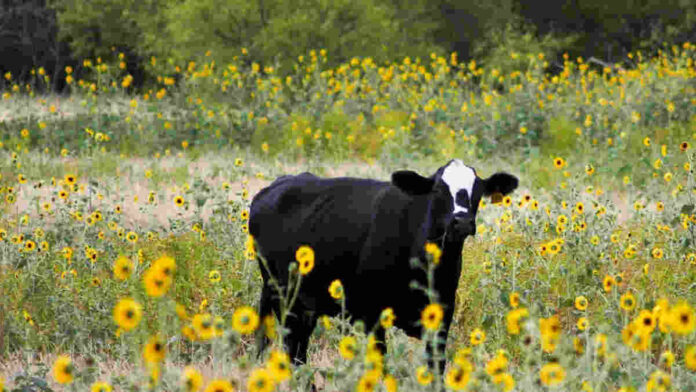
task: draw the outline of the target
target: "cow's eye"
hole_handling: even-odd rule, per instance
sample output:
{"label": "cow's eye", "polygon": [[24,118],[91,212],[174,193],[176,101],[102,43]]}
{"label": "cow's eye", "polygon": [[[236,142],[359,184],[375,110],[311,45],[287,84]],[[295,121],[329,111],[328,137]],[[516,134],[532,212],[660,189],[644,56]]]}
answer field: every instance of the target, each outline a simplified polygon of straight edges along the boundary
{"label": "cow's eye", "polygon": [[469,198],[468,193],[467,191],[462,189],[462,190],[458,191],[456,195],[456,204],[457,204],[464,207],[468,207],[469,205]]}

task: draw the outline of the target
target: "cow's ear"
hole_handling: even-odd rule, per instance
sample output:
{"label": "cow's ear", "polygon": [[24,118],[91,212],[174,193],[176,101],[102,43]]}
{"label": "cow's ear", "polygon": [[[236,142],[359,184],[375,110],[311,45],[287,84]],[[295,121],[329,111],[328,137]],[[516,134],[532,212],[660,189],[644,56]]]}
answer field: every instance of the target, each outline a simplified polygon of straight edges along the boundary
{"label": "cow's ear", "polygon": [[407,194],[412,195],[421,195],[426,194],[432,191],[434,180],[430,178],[424,177],[413,171],[403,170],[405,171],[397,171],[392,173],[391,180],[392,184]]}
{"label": "cow's ear", "polygon": [[498,172],[483,180],[484,186],[484,195],[493,197],[503,195],[507,195],[516,189],[518,185],[518,179],[514,176],[504,172]]}

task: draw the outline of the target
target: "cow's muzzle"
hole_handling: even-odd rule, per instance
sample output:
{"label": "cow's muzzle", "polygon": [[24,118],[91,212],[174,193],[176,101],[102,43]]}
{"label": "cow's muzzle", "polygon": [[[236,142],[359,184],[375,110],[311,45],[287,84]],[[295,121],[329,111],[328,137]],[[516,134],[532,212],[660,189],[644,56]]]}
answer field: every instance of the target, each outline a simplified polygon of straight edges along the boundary
{"label": "cow's muzzle", "polygon": [[452,224],[452,228],[457,234],[467,236],[471,235],[475,235],[476,229],[475,219],[469,215],[459,214],[454,217]]}

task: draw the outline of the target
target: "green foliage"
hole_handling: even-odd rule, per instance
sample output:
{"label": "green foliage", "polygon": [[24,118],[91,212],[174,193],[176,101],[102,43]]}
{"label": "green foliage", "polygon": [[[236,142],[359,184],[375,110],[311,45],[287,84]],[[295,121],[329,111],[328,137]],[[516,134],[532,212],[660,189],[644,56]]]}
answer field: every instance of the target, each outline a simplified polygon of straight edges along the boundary
{"label": "green foliage", "polygon": [[112,54],[112,46],[120,49],[127,48],[142,52],[141,44],[145,31],[158,28],[161,15],[161,10],[166,4],[165,0],[120,0],[116,1],[108,0],[49,0],[49,4],[56,10],[60,27],[60,37],[70,43],[72,49],[77,56],[86,57],[108,56]]}
{"label": "green foliage", "polygon": [[502,27],[497,26],[489,28],[487,39],[481,40],[474,51],[475,58],[481,59],[483,63],[490,66],[494,64],[496,69],[505,75],[515,70],[525,72],[534,66],[534,58],[541,56],[548,61],[555,58],[557,53],[571,45],[576,38],[571,35],[560,37],[549,34],[539,37],[535,30],[534,26],[525,24],[516,20],[509,22]]}
{"label": "green foliage", "polygon": [[173,3],[162,0],[134,1],[128,0],[104,1],[69,0],[54,3],[62,27],[61,36],[69,41],[77,56],[108,56],[110,47],[129,48],[142,55],[161,57],[179,62],[203,57],[209,51],[219,62],[226,63],[241,55],[242,49],[250,51],[253,60],[266,64],[278,63],[287,70],[298,55],[313,49],[323,49],[331,53],[333,61],[344,61],[355,56],[370,56],[381,61],[394,58],[398,55],[423,53],[436,48],[431,37],[435,22],[412,23],[398,18],[394,8],[375,0],[341,1],[314,0],[262,1],[185,0]]}
{"label": "green foliage", "polygon": [[582,125],[563,117],[555,117],[548,120],[548,131],[543,135],[540,146],[542,154],[547,157],[552,156],[564,156],[572,153],[572,150],[576,148],[577,131]]}

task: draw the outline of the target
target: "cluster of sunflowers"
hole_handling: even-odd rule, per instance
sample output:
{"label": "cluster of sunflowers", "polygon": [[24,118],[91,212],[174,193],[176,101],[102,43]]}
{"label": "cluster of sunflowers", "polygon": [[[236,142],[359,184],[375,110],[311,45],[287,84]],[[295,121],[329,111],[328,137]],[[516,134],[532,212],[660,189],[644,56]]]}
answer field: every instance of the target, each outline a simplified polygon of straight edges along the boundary
{"label": "cluster of sunflowers", "polygon": [[[379,64],[369,58],[356,58],[329,69],[324,52],[312,50],[308,56],[299,56],[290,74],[280,75],[275,66],[255,64],[245,51],[222,67],[210,52],[184,65],[153,58],[151,66],[156,82],[133,95],[132,77],[124,67],[126,55],[115,50],[110,58],[86,60],[76,68],[66,67],[61,74],[76,99],[68,106],[34,95],[35,87],[17,84],[10,73],[0,80],[0,89],[4,88],[3,101],[16,106],[18,110],[27,110],[27,99],[38,102],[38,110],[47,116],[18,121],[17,127],[25,132],[0,135],[9,146],[20,142],[39,148],[65,153],[126,148],[122,153],[145,153],[150,146],[186,149],[193,145],[225,147],[250,144],[261,155],[312,156],[375,159],[385,153],[398,156],[417,152],[435,156],[476,155],[502,147],[523,150],[548,139],[549,127],[564,119],[561,141],[551,147],[577,145],[589,156],[598,145],[612,152],[631,153],[636,129],[658,127],[671,131],[676,124],[688,122],[695,112],[694,88],[687,82],[696,76],[693,59],[696,46],[688,42],[665,48],[649,59],[639,52],[630,54],[621,64],[599,68],[566,54],[557,60],[563,71],[550,76],[551,60],[541,55],[530,55],[524,69],[504,71],[493,65],[485,69],[475,61],[462,61],[455,56],[429,56]],[[38,68],[36,83],[44,83],[45,71]],[[95,122],[85,116],[115,114]],[[594,172],[597,162],[586,162],[588,172]],[[87,144],[79,130],[89,128]]]}
{"label": "cluster of sunflowers", "polygon": [[[50,383],[103,392],[120,389],[233,391],[305,390],[313,380],[328,390],[387,391],[437,390],[496,391],[568,390],[622,392],[688,391],[696,389],[696,297],[691,289],[696,275],[696,205],[693,174],[694,46],[686,43],[647,59],[637,52],[622,65],[595,70],[583,60],[564,56],[562,73],[547,76],[548,59],[533,55],[527,69],[506,73],[452,57],[407,58],[384,66],[359,57],[333,69],[325,68],[325,51],[298,58],[295,74],[280,76],[274,68],[251,63],[244,54],[226,67],[215,66],[211,56],[179,67],[153,58],[152,67],[162,67],[156,87],[135,94],[121,54],[114,65],[104,59],[86,60],[79,69],[64,69],[72,96],[63,100],[34,96],[35,87],[17,85],[9,74],[4,77],[3,103],[19,109],[17,120],[0,132],[0,207],[0,356],[43,350],[71,352],[52,360]],[[268,179],[292,170],[271,157],[292,154],[310,166],[362,157],[379,160],[374,177],[386,177],[388,169],[406,162],[425,173],[433,160],[467,155],[475,168],[498,167],[502,157],[524,181],[520,194],[481,201],[476,238],[468,240],[448,352],[440,354],[450,361],[443,375],[426,367],[422,347],[392,327],[399,314],[384,308],[379,325],[387,331],[388,355],[376,350],[375,338],[343,317],[321,317],[307,365],[294,366],[282,348],[285,315],[260,317],[254,309],[260,283],[256,249],[248,233],[248,198]],[[434,300],[420,313],[424,340],[436,338],[445,309]],[[299,282],[313,271],[316,256],[311,248],[297,243],[295,269]],[[133,370],[124,375],[83,362],[83,355],[130,361]],[[243,141],[253,147],[247,156],[211,153],[208,146],[228,147]],[[260,330],[274,343],[267,353],[257,353],[251,345]],[[341,280],[334,280],[324,293],[337,301],[347,301]],[[438,268],[441,252],[435,243],[426,246],[431,268]],[[0,390],[23,388],[24,378],[0,379]],[[41,116],[20,115],[37,105]],[[37,80],[46,81],[45,70],[37,69]]]}
{"label": "cluster of sunflowers", "polygon": [[[477,281],[483,297],[475,310],[463,315],[461,302],[455,324],[472,328],[465,335],[460,327],[449,366],[442,376],[415,361],[385,356],[376,349],[375,340],[341,319],[320,318],[325,340],[336,342],[337,372],[329,378],[340,388],[354,388],[361,392],[377,390],[412,390],[444,387],[451,390],[527,390],[538,385],[548,388],[578,387],[585,391],[604,390],[606,385],[618,385],[616,390],[631,391],[635,384],[612,381],[611,374],[642,372],[647,377],[637,379],[646,391],[667,391],[673,385],[683,389],[692,385],[686,376],[696,370],[696,314],[687,299],[662,299],[651,305],[649,286],[660,286],[659,280],[650,280],[654,269],[680,269],[688,275],[696,256],[679,245],[692,229],[693,211],[673,211],[660,201],[646,212],[644,197],[625,207],[636,216],[631,220],[651,229],[646,236],[616,224],[616,207],[600,188],[584,189],[579,180],[573,180],[565,190],[560,184],[557,192],[571,199],[554,201],[541,192],[535,199],[529,193],[481,204],[480,236],[467,252],[480,248],[500,261],[484,261],[482,274],[493,286]],[[218,289],[201,301],[197,312],[190,315],[178,289],[190,290],[180,276],[186,273],[169,253],[151,259],[155,249],[165,246],[160,234],[146,235],[139,229],[127,230],[113,219],[126,213],[119,202],[104,214],[98,208],[75,217],[81,202],[73,197],[89,188],[69,172],[49,193],[70,192],[48,212],[36,198],[36,215],[8,221],[10,236],[24,236],[18,250],[10,252],[13,275],[4,275],[16,284],[22,284],[23,268],[39,268],[47,262],[57,264],[56,290],[85,290],[83,285],[113,296],[110,315],[116,339],[137,350],[148,375],[144,388],[176,388],[189,391],[202,390],[204,378],[196,364],[180,368],[166,362],[184,355],[200,355],[210,350],[222,361],[221,349],[255,353],[245,346],[261,327],[273,342],[281,342],[285,327],[272,317],[261,319],[252,307],[237,302],[231,309],[223,306],[228,291]],[[303,388],[308,364],[293,372],[288,355],[276,345],[262,358],[266,359],[242,370],[245,378],[209,378],[205,391],[232,390],[244,384],[250,392]],[[256,249],[248,231],[248,210],[242,207],[234,215],[227,213],[218,225],[236,227],[231,246],[243,261],[242,269],[255,270]],[[189,229],[168,229],[175,242],[184,240],[192,232],[197,243],[225,247],[217,227],[194,217]],[[60,227],[78,226],[86,236],[84,257],[76,258],[73,249],[43,220],[65,213],[68,219]],[[86,385],[81,367],[66,356],[57,357],[53,365],[53,382]],[[432,338],[440,328],[444,311],[435,301],[421,311],[424,339]],[[309,246],[297,246],[296,272],[301,277],[312,273],[316,256]],[[240,265],[234,264],[194,272],[215,288]],[[379,325],[389,331],[390,350],[406,341],[392,326],[397,315],[390,307],[382,312]],[[17,308],[17,315],[31,328],[44,328],[46,321],[40,312]],[[566,292],[539,289],[529,272],[542,273],[556,286],[567,286]],[[534,298],[551,295],[558,301],[580,291],[567,305],[545,307]],[[325,293],[338,301],[345,301],[341,280],[334,280]],[[441,250],[430,242],[424,247],[433,268],[439,267]],[[28,251],[25,242],[35,239],[49,242],[47,254]],[[93,391],[108,391],[115,386],[113,380],[94,380],[88,384]],[[167,297],[177,297],[173,313],[179,323],[166,322]],[[510,310],[500,313],[494,298],[508,290],[504,303]],[[670,204],[689,202],[691,193],[679,191]],[[689,172],[675,173],[671,181],[692,182]],[[12,194],[27,197],[26,183],[18,183]],[[578,264],[577,257],[589,258],[589,279],[584,274],[585,266]],[[586,230],[564,230],[572,221],[575,226],[586,222]],[[122,229],[122,235],[99,235],[102,226],[112,232]],[[244,282],[252,287],[259,281],[255,271]],[[653,177],[658,186],[672,185],[659,176]],[[186,199],[195,200],[203,190],[193,190]],[[581,179],[593,179],[593,175],[580,168]],[[218,192],[229,190],[231,184],[223,180]],[[567,163],[555,172],[564,179]],[[170,207],[180,211],[180,205],[173,196]],[[21,267],[28,256],[36,265]],[[684,160],[691,162],[687,154],[670,157]],[[487,316],[476,312],[483,311],[495,318],[489,324]],[[5,206],[15,206],[23,200],[15,199]],[[536,245],[539,241],[548,248],[545,253]],[[638,275],[627,268],[637,265]],[[108,268],[99,267],[111,258]],[[10,251],[11,240],[2,249]],[[212,238],[199,235],[210,231]],[[622,325],[617,332],[610,325]]]}

